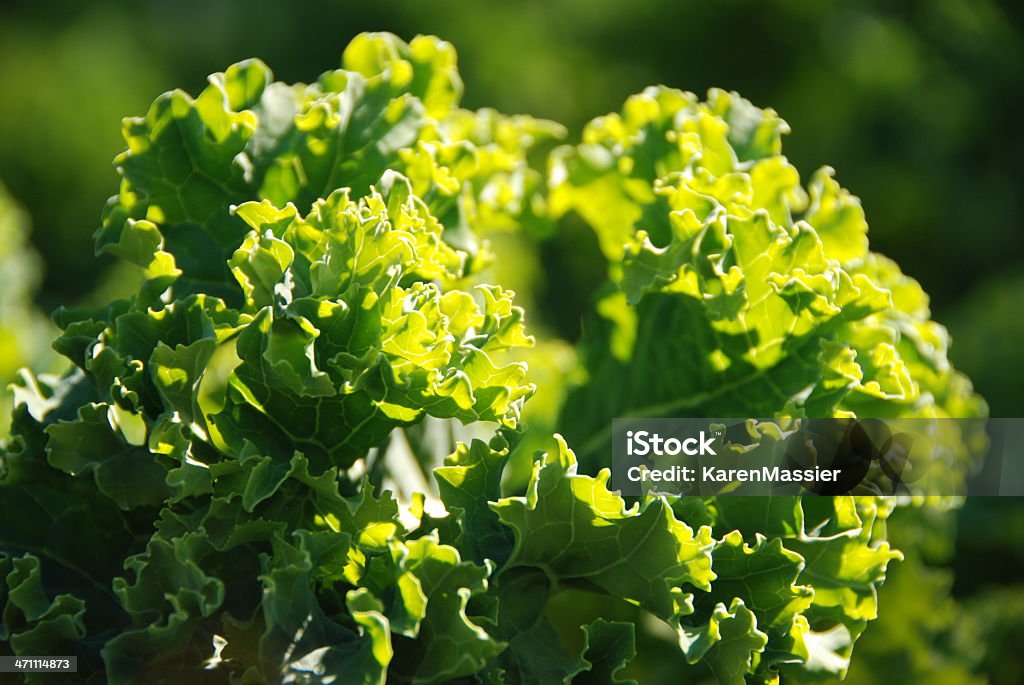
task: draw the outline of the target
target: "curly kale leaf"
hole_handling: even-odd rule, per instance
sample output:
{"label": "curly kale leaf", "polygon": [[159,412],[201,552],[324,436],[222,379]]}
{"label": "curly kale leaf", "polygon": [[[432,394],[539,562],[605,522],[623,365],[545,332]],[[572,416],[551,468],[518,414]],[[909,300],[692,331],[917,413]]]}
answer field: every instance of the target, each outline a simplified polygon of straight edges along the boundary
{"label": "curly kale leaf", "polygon": [[[608,419],[621,416],[972,417],[986,415],[984,403],[947,361],[948,334],[930,318],[927,297],[893,262],[868,250],[867,223],[859,201],[836,182],[830,169],[817,171],[805,190],[795,169],[782,154],[782,136],[789,129],[774,111],[759,109],[736,95],[713,89],[703,103],[692,94],[665,88],[650,88],[628,100],[622,112],[591,121],[578,147],[560,149],[552,160],[552,204],[558,212],[575,211],[590,223],[608,260],[613,289],[598,304],[599,316],[581,345],[589,381],[571,396],[561,417],[567,435],[580,441],[582,458],[587,464],[606,442]],[[949,460],[948,468],[961,477],[970,467],[970,446]]]}
{"label": "curly kale leaf", "polygon": [[354,197],[365,195],[387,170],[398,171],[412,179],[414,189],[443,224],[448,240],[475,255],[481,249],[475,233],[496,227],[541,226],[547,223],[543,176],[526,161],[527,150],[542,140],[563,135],[560,126],[527,117],[504,117],[491,110],[472,112],[458,108],[462,88],[451,44],[421,35],[408,44],[389,34],[364,34],[353,41],[344,53],[341,69],[325,72],[312,84],[275,83],[271,70],[258,60],[246,60],[210,77],[210,85],[195,98],[178,89],[159,96],[145,116],[125,119],[124,134],[128,147],[114,162],[122,178],[120,193],[109,200],[97,238],[99,248],[146,268],[156,293],[174,283],[176,294],[203,293],[231,299],[226,263],[250,229],[231,209],[246,202],[265,200],[281,208],[291,202],[303,212],[341,187],[350,189]]}

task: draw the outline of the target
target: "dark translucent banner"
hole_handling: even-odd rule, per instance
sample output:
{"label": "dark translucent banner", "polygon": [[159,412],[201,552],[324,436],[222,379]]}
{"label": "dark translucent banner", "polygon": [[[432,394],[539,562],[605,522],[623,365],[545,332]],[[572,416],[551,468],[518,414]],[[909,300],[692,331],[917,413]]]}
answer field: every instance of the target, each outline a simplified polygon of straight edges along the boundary
{"label": "dark translucent banner", "polygon": [[1024,438],[1024,419],[952,419],[948,418],[880,419],[764,419],[683,418],[677,419],[614,419],[612,487],[627,495],[640,495],[648,492],[684,495],[830,495],[853,494],[912,495],[1024,495],[1024,460],[1020,457]]}

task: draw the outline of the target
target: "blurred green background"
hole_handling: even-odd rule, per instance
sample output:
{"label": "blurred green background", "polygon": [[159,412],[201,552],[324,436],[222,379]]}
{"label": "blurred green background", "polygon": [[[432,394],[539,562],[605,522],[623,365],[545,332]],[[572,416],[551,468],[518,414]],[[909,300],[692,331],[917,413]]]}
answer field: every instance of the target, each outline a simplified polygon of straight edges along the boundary
{"label": "blurred green background", "polygon": [[[836,167],[839,181],[862,198],[871,227],[871,247],[892,257],[933,296],[934,318],[950,327],[954,342],[950,356],[989,401],[994,416],[1024,416],[1024,166],[1024,3],[966,0],[825,2],[821,0],[600,0],[379,2],[210,0],[94,2],[8,0],[0,11],[0,177],[21,214],[0,194],[0,256],[16,265],[33,259],[20,242],[30,220],[32,244],[43,260],[42,276],[34,295],[24,287],[32,280],[15,268],[0,271],[0,350],[7,382],[14,360],[45,367],[41,350],[5,348],[5,329],[28,327],[15,304],[32,297],[43,311],[117,291],[126,276],[110,273],[108,261],[92,258],[92,239],[104,200],[116,191],[117,177],[109,162],[122,147],[120,117],[142,114],[158,93],[177,86],[196,93],[209,75],[244,57],[259,56],[284,80],[309,80],[338,64],[341,49],[361,30],[389,30],[405,38],[429,32],[451,41],[458,49],[468,107],[487,106],[557,119],[577,136],[585,120],[618,109],[626,96],[656,82],[702,93],[711,85],[739,91],[758,105],[775,107],[795,131],[785,142],[786,153],[806,177],[823,163]],[[1024,512],[1019,501],[973,499],[959,512],[954,546],[918,544],[920,559],[895,572],[882,600],[883,619],[866,636],[850,675],[853,682],[899,682],[1024,683],[1024,660],[1016,646],[1024,635],[1024,596],[1015,584],[1024,580]],[[579,332],[579,313],[604,272],[592,236],[568,224],[541,249],[546,272],[564,274],[541,287],[539,319],[570,340]],[[934,525],[921,520],[918,535]]]}

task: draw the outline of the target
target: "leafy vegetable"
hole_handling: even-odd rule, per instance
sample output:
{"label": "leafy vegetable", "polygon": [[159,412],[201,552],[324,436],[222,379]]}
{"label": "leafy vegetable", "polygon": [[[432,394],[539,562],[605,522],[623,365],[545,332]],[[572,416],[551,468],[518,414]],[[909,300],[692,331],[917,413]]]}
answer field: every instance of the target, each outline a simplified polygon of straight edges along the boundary
{"label": "leafy vegetable", "polygon": [[[598,118],[585,129],[581,146],[559,150],[552,162],[552,202],[558,211],[575,210],[593,226],[606,256],[614,288],[597,304],[600,315],[581,345],[590,380],[568,400],[561,421],[568,436],[582,441],[585,461],[607,444],[609,419],[619,416],[755,416],[972,417],[986,411],[967,380],[951,368],[946,356],[948,337],[944,328],[930,320],[925,293],[890,261],[867,250],[867,225],[858,200],[837,184],[830,169],[819,170],[804,191],[797,172],[781,153],[781,137],[789,128],[773,111],[759,109],[736,95],[713,89],[704,103],[691,94],[665,88],[651,88],[629,99],[621,113]],[[969,461],[948,464],[961,479]]]}
{"label": "leafy vegetable", "polygon": [[[83,676],[93,682],[547,683],[580,681],[629,682],[638,650],[665,635],[685,665],[722,683],[831,681],[846,674],[855,642],[878,613],[877,591],[896,552],[885,539],[893,503],[882,498],[647,498],[629,502],[607,488],[609,473],[600,457],[610,417],[633,414],[933,416],[984,414],[983,404],[945,361],[945,331],[929,320],[925,296],[893,264],[867,251],[866,226],[858,204],[823,171],[805,192],[780,152],[781,119],[717,90],[706,104],[677,91],[651,89],[586,129],[583,145],[554,153],[550,189],[533,163],[533,143],[563,134],[551,122],[458,109],[461,87],[451,46],[433,38],[366,34],[346,48],[342,66],[309,85],[276,83],[264,64],[247,60],[215,75],[198,98],[177,91],[160,96],[144,118],[125,120],[126,151],[116,159],[122,187],[105,209],[96,248],[144,268],[146,279],[136,296],[96,309],[62,308],[54,348],[74,365],[62,378],[26,376],[17,389],[12,434],[0,453],[0,652],[77,654]],[[530,371],[524,361],[533,342],[510,289],[483,283],[496,230],[540,240],[570,208],[593,224],[609,262],[610,285],[596,307],[602,318],[581,344],[584,382],[562,372],[567,342],[543,339]],[[534,417],[584,444],[580,461],[561,436],[524,434],[537,378],[545,382]],[[969,435],[950,458],[952,479],[969,468]],[[526,459],[524,488],[515,486],[524,444],[548,446]],[[569,624],[558,608],[565,596],[585,597]]]}

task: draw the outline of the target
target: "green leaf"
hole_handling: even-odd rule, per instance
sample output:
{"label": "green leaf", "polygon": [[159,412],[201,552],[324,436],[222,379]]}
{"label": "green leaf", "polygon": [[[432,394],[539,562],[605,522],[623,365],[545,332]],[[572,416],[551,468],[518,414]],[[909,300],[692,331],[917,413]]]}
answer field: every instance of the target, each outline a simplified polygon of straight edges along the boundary
{"label": "green leaf", "polygon": [[84,620],[85,604],[81,599],[69,594],[62,594],[52,599],[48,597],[42,581],[39,559],[30,555],[17,558],[2,554],[0,558],[0,576],[3,582],[4,593],[0,597],[0,640],[8,642],[16,655],[32,655],[44,653],[58,646],[66,647],[85,637],[86,631]]}
{"label": "green leaf", "polygon": [[397,675],[417,684],[439,683],[476,673],[505,647],[466,615],[467,606],[473,596],[486,591],[489,567],[462,561],[456,548],[438,544],[436,537],[429,535],[408,542],[399,551],[398,567],[415,576],[426,600],[426,609],[415,642],[399,641],[396,646]]}
{"label": "green leaf", "polygon": [[[845,674],[854,644],[870,620],[877,618],[877,594],[889,562],[903,556],[878,538],[888,511],[874,498],[826,497],[719,497],[712,504],[717,515],[716,531],[725,534],[713,554],[713,568],[719,576],[707,601],[727,602],[730,597],[740,599],[756,616],[758,626],[768,639],[759,670],[788,676],[812,673],[825,680]],[[746,576],[756,573],[757,582],[746,581]],[[697,616],[705,598],[698,597]]]}
{"label": "green leaf", "polygon": [[608,471],[604,471],[596,478],[577,474],[575,456],[560,438],[557,451],[536,462],[526,496],[503,498],[492,506],[503,522],[515,531],[515,547],[507,566],[530,566],[541,568],[560,582],[579,584],[637,604],[666,620],[692,612],[692,594],[688,589],[709,589],[715,576],[711,568],[711,530],[705,527],[696,532],[677,519],[663,498],[627,509],[621,497],[607,489]]}
{"label": "green leaf", "polygon": [[507,450],[496,451],[482,441],[475,439],[469,447],[459,443],[455,453],[446,459],[446,465],[434,470],[442,500],[451,514],[460,517],[459,536],[456,542],[461,552],[474,562],[481,563],[487,558],[500,565],[506,561],[512,549],[512,531],[500,521],[498,515],[489,507],[489,502],[501,499],[501,478],[508,459]]}
{"label": "green leaf", "polygon": [[736,597],[728,607],[719,603],[714,609],[706,628],[696,631],[680,631],[680,647],[692,663],[701,658],[706,662],[719,683],[723,685],[741,685],[747,681],[746,676],[757,668],[761,653],[769,638],[758,629],[755,615],[744,605],[742,600]]}
{"label": "green leaf", "polygon": [[127,560],[126,567],[134,574],[134,584],[122,578],[114,579],[114,590],[124,608],[132,616],[133,626],[107,642],[103,650],[104,659],[108,666],[108,677],[113,684],[165,676],[192,648],[201,621],[214,613],[223,603],[225,590],[223,582],[204,573],[193,558],[196,553],[194,546],[201,543],[193,538],[180,539],[173,542],[154,537],[147,547],[145,554]]}
{"label": "green leaf", "polygon": [[144,447],[128,443],[128,430],[117,423],[118,412],[109,404],[88,404],[80,408],[76,421],[61,421],[47,428],[49,439],[47,446],[48,461],[53,466],[73,476],[92,474],[100,491],[116,502],[122,509],[159,504],[168,496],[169,490],[163,482],[165,470]]}
{"label": "green leaf", "polygon": [[635,637],[634,638],[635,627],[632,623],[606,621],[601,618],[591,623],[581,627],[585,635],[585,646],[582,659],[590,665],[587,669],[589,682],[617,683],[630,683],[636,685],[636,681],[619,679],[616,674],[636,656]]}
{"label": "green leaf", "polygon": [[[811,586],[794,584],[805,566],[802,557],[786,548],[781,538],[768,539],[758,532],[754,547],[744,543],[742,534],[737,529],[722,538],[712,552],[712,566],[717,576],[710,593],[695,597],[695,613],[679,621],[680,646],[692,661],[701,658],[717,673],[726,671],[733,680],[749,671],[776,671],[781,663],[804,663],[809,655],[803,638],[808,629],[805,613],[813,600],[815,591]],[[732,615],[727,626],[737,629],[749,618],[752,622],[745,638],[757,655],[753,658],[735,646],[714,648],[718,642],[727,640],[722,610],[726,606]],[[742,604],[744,619],[737,613],[734,603]]]}

